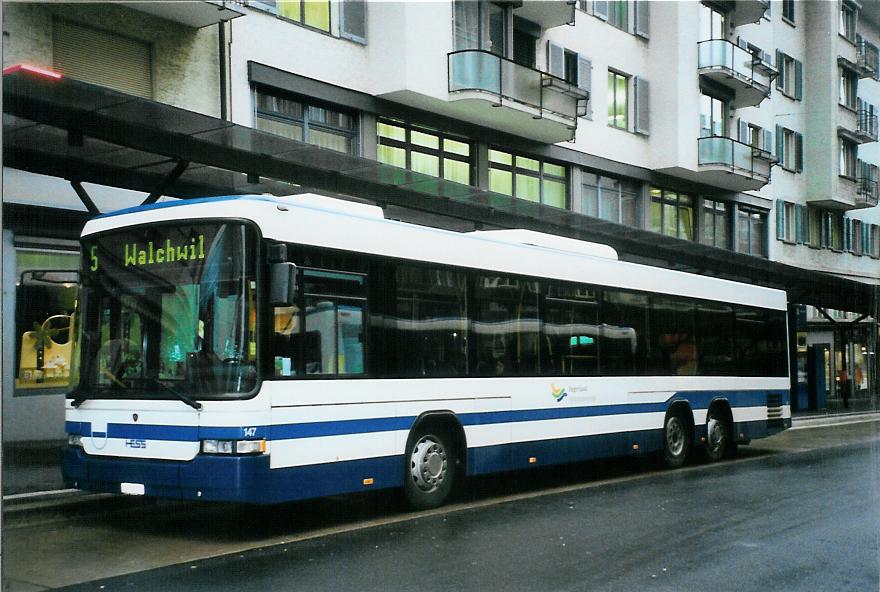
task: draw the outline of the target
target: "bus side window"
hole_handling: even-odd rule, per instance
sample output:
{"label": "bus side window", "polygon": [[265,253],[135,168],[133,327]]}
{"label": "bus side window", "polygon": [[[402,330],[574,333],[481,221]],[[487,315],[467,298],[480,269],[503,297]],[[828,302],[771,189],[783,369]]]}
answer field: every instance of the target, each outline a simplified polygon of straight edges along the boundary
{"label": "bus side window", "polygon": [[273,320],[274,376],[279,377],[288,377],[296,374],[296,364],[301,337],[301,327],[300,308],[295,305],[287,307],[274,307]]}
{"label": "bus side window", "polygon": [[305,295],[302,345],[304,373],[308,375],[355,375],[364,373],[364,353],[366,288],[364,275],[327,270],[303,269],[303,288]]}

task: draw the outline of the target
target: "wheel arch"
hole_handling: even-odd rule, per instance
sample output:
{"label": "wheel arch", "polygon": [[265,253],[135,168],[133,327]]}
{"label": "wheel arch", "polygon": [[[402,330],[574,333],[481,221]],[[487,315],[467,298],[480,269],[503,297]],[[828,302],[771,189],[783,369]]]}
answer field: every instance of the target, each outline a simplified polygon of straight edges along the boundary
{"label": "wheel arch", "polygon": [[712,400],[707,408],[707,413],[716,410],[720,413],[723,418],[727,421],[729,426],[733,429],[734,423],[732,411],[732,407],[728,398],[726,397],[720,396],[713,399]]}
{"label": "wheel arch", "polygon": [[462,474],[466,474],[467,452],[467,441],[465,432],[460,419],[452,410],[430,410],[420,414],[412,424],[406,442],[405,455],[409,449],[414,435],[423,430],[436,429],[450,436],[454,447],[459,470]]}
{"label": "wheel arch", "polygon": [[664,426],[670,415],[677,415],[681,417],[685,420],[685,426],[689,429],[691,439],[695,441],[696,435],[696,428],[694,418],[693,410],[689,402],[684,399],[675,399],[668,405],[664,419]]}

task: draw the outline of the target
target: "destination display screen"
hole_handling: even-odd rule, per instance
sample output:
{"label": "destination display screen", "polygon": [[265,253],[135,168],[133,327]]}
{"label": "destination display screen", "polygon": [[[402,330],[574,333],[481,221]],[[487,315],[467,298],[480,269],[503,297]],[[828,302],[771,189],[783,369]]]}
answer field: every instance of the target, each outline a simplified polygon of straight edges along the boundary
{"label": "destination display screen", "polygon": [[171,398],[181,393],[188,397],[230,396],[252,391],[256,380],[256,232],[241,223],[221,223],[179,223],[136,227],[86,238],[83,242],[83,312],[80,336],[80,390],[89,396],[111,393],[121,397],[140,396]]}

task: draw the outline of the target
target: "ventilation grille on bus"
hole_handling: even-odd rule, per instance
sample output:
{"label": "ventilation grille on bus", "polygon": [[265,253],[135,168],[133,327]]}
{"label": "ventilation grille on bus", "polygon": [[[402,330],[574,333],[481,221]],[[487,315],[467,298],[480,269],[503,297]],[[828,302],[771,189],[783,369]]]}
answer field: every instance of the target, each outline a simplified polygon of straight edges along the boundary
{"label": "ventilation grille on bus", "polygon": [[783,427],[783,410],[782,406],[783,398],[781,394],[767,394],[767,411],[768,427]]}

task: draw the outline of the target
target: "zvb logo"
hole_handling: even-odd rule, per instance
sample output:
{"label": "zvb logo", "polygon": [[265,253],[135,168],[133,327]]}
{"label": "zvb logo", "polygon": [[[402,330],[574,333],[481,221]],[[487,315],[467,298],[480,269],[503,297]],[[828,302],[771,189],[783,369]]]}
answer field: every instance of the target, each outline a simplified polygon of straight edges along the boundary
{"label": "zvb logo", "polygon": [[568,394],[564,388],[558,388],[551,384],[551,395],[555,398],[557,403],[564,399]]}

